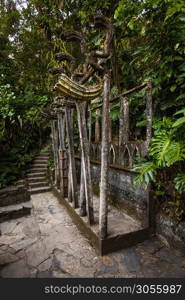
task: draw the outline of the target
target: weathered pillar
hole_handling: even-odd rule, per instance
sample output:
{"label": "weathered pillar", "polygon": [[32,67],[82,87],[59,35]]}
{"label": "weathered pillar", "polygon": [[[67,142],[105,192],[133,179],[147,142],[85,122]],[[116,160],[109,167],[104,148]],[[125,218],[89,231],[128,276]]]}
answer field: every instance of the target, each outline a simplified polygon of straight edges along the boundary
{"label": "weathered pillar", "polygon": [[60,192],[62,197],[64,197],[64,183],[63,168],[63,154],[62,156],[63,152],[62,154],[63,150],[61,149],[58,150],[59,163],[60,179]]}
{"label": "weathered pillar", "polygon": [[58,139],[56,130],[56,126],[55,125],[56,121],[54,120],[52,120],[52,124],[51,127],[52,131],[53,149],[54,158],[55,172],[55,180],[54,185],[58,185],[59,170],[58,159]]}
{"label": "weathered pillar", "polygon": [[62,143],[62,148],[65,149],[66,147],[65,146],[66,132],[66,118],[64,113],[61,121],[61,125],[62,129],[61,131],[62,135],[61,145]]}
{"label": "weathered pillar", "polygon": [[84,169],[82,155],[81,158],[81,170],[80,187],[80,195],[79,204],[80,210],[79,212],[80,216],[85,216],[87,215],[86,202],[85,190],[84,173]]}
{"label": "weathered pillar", "polygon": [[147,124],[146,133],[146,139],[147,149],[148,147],[149,146],[152,135],[152,116],[153,112],[152,107],[152,84],[150,80],[147,84],[147,96],[146,113]]}
{"label": "weathered pillar", "polygon": [[59,159],[59,150],[60,146],[59,141],[59,134],[58,121],[58,117],[55,121],[55,133],[56,149],[57,165],[57,188],[61,187],[60,186],[60,169],[58,168],[60,168],[59,164],[60,166]]}
{"label": "weathered pillar", "polygon": [[107,225],[108,205],[107,201],[108,191],[108,166],[109,144],[109,109],[110,87],[110,75],[107,71],[104,76],[104,81],[103,102],[103,110],[102,117],[103,115],[102,124],[102,141],[101,162],[101,171],[100,192],[100,200],[99,221],[99,228],[100,236],[102,239],[106,238],[107,234]]}
{"label": "weathered pillar", "polygon": [[109,117],[109,143],[113,142],[112,141],[112,121]]}
{"label": "weathered pillar", "polygon": [[63,139],[62,134],[62,113],[58,113],[57,116],[58,126],[59,142],[58,156],[59,166],[59,177],[60,179],[59,186],[62,197],[64,197],[64,183],[63,166],[63,147],[62,143]]}
{"label": "weathered pillar", "polygon": [[59,114],[58,112],[58,124],[59,140],[59,145],[61,149],[65,149],[65,117],[64,113],[60,112]]}
{"label": "weathered pillar", "polygon": [[[98,143],[100,142],[100,134],[101,130],[100,129],[100,123],[99,118],[100,117],[96,118],[95,125],[95,142]],[[100,114],[100,110],[98,108],[96,111],[97,116],[98,115]]]}
{"label": "weathered pillar", "polygon": [[54,160],[54,185],[56,185],[56,163],[55,150],[55,146],[54,135],[53,120],[51,120],[51,131],[52,145],[52,149]]}
{"label": "weathered pillar", "polygon": [[70,109],[71,113],[71,117],[70,115],[71,121],[71,129],[73,133],[74,129],[74,108],[72,108]]}
{"label": "weathered pillar", "polygon": [[61,113],[58,113],[57,116],[57,121],[58,129],[59,143],[59,149],[63,148],[61,146],[61,139],[62,141],[61,132]]}
{"label": "weathered pillar", "polygon": [[76,102],[76,105],[78,117],[78,122],[80,138],[81,149],[82,155],[82,159],[81,163],[83,167],[83,175],[80,175],[84,177],[85,194],[86,200],[86,206],[88,221],[90,225],[94,223],[93,202],[93,198],[91,181],[90,160],[90,150],[88,138],[87,133],[87,128],[85,115],[86,109],[86,103],[80,103]]}
{"label": "weathered pillar", "polygon": [[69,107],[66,106],[65,110],[66,120],[66,125],[68,142],[68,146],[69,164],[69,182],[68,180],[69,202],[71,197],[72,199],[74,207],[74,208],[78,208],[77,189],[76,168],[75,164],[74,151],[74,146],[73,133],[71,125],[72,122],[71,117],[71,113]]}
{"label": "weathered pillar", "polygon": [[119,147],[121,147],[124,143],[128,142],[129,138],[129,102],[128,98],[124,97],[124,98],[121,97],[120,115],[119,132]]}
{"label": "weathered pillar", "polygon": [[67,161],[69,161],[68,176],[68,194],[67,198],[68,196],[68,201],[71,202],[73,202],[72,191],[72,175],[71,177],[72,172],[70,159]]}
{"label": "weathered pillar", "polygon": [[88,135],[89,139],[89,143],[91,143],[92,133],[91,122],[92,124],[92,114],[90,108],[88,111],[89,116],[88,117],[88,129],[89,137]]}

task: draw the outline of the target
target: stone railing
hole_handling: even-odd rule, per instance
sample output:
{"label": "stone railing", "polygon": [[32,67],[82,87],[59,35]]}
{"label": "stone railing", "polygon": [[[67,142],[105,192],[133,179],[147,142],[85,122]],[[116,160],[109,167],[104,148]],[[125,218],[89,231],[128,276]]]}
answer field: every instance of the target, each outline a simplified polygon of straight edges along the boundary
{"label": "stone railing", "polygon": [[[109,148],[109,164],[112,164],[119,165],[126,168],[132,168],[137,157],[145,157],[147,153],[147,146],[145,141],[130,141],[125,143],[121,146],[119,146],[113,143],[110,143]],[[100,161],[101,161],[101,143],[91,143],[90,146],[90,156],[91,160]]]}

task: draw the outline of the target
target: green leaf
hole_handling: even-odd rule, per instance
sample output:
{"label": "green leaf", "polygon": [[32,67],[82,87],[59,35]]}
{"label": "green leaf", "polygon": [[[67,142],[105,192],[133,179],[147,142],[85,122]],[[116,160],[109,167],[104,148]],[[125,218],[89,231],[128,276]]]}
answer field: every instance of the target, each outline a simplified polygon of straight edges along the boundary
{"label": "green leaf", "polygon": [[17,117],[19,121],[20,127],[22,128],[23,123],[22,119],[20,115],[17,116],[19,117]]}
{"label": "green leaf", "polygon": [[144,120],[140,121],[136,123],[136,127],[142,127],[146,126],[147,122],[147,120]]}
{"label": "green leaf", "polygon": [[185,116],[183,117],[178,119],[173,125],[173,127],[176,127],[185,123]]}
{"label": "green leaf", "polygon": [[185,114],[185,108],[184,108],[180,110],[175,113],[174,115],[181,114],[183,114],[181,113]]}
{"label": "green leaf", "polygon": [[128,27],[132,30],[134,29],[135,24],[134,20],[132,20],[128,23]]}
{"label": "green leaf", "polygon": [[170,91],[173,92],[176,90],[177,86],[178,85],[173,85],[170,87]]}
{"label": "green leaf", "polygon": [[185,93],[182,94],[175,99],[178,100],[185,98]]}
{"label": "green leaf", "polygon": [[179,19],[184,22],[185,22],[185,17],[180,17]]}

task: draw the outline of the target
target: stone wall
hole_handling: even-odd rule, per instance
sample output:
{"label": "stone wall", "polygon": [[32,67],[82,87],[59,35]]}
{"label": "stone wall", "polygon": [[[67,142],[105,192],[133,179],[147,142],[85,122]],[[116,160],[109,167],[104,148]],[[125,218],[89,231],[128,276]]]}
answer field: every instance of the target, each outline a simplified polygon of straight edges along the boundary
{"label": "stone wall", "polygon": [[28,191],[27,187],[24,185],[17,185],[13,186],[13,185],[6,188],[1,189],[0,192],[0,207],[11,205],[13,205],[28,201],[30,200],[30,194]]}
{"label": "stone wall", "polygon": [[[149,190],[141,187],[137,188],[133,188],[133,181],[137,174],[121,167],[110,166],[108,183],[109,187],[109,200],[113,203],[119,203],[120,207],[122,207],[126,210],[128,210],[130,214],[134,215],[139,218],[146,216],[148,197]],[[92,162],[91,165],[91,170],[94,192],[97,193],[99,192],[100,176],[100,162]],[[77,177],[80,178],[80,160],[76,158],[77,173]]]}
{"label": "stone wall", "polygon": [[161,213],[158,213],[157,217],[156,218],[156,229],[158,234],[164,243],[168,246],[170,246],[182,250],[184,254],[185,252],[185,222],[179,222]]}
{"label": "stone wall", "polygon": [[[133,183],[136,173],[127,170],[123,168],[111,165],[109,171],[109,200],[115,203],[119,203],[119,206],[124,208],[130,214],[140,219],[146,216],[148,199],[149,195],[149,189],[144,189],[143,187],[137,188],[133,188]],[[179,222],[172,219],[159,212],[156,217],[156,232],[167,246],[169,246],[180,249],[185,251],[185,222]],[[92,180],[95,194],[99,192],[100,176],[100,163],[94,161],[91,165],[92,176]],[[76,159],[77,173],[79,179],[80,177],[80,159]]]}
{"label": "stone wall", "polygon": [[[26,183],[23,181],[19,181],[13,185],[2,189],[0,191],[0,223],[6,221],[16,218],[22,217],[22,216],[30,214],[32,206],[30,199],[30,193],[28,190]],[[1,231],[0,234],[1,236]]]}

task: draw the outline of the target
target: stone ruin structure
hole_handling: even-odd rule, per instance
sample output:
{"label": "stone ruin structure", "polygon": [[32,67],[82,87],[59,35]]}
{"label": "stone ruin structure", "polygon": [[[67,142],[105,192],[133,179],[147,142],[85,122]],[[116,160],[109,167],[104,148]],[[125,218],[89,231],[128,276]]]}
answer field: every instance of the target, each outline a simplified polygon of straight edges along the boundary
{"label": "stone ruin structure", "polygon": [[[69,53],[60,53],[56,54],[56,61],[61,62],[66,61],[68,65],[67,69],[61,66],[56,68],[50,69],[50,74],[59,74],[59,78],[53,89],[57,94],[49,110],[43,114],[51,121],[52,145],[55,166],[54,175],[54,189],[64,201],[72,215],[78,219],[77,223],[83,223],[84,218],[86,218],[86,232],[97,247],[101,253],[120,248],[120,247],[133,244],[148,238],[153,226],[153,217],[151,213],[151,208],[152,202],[149,195],[149,188],[147,191],[147,224],[142,229],[138,229],[126,234],[122,234],[119,229],[117,233],[111,234],[108,229],[108,213],[109,167],[112,165],[121,165],[122,168],[129,169],[133,166],[134,158],[137,154],[143,157],[147,154],[147,149],[151,138],[152,118],[152,86],[150,81],[123,93],[110,101],[110,95],[111,75],[109,63],[111,52],[111,43],[114,35],[114,31],[112,23],[100,13],[93,15],[93,26],[98,30],[103,31],[105,37],[103,50],[95,50],[88,52],[86,48],[86,40],[80,32],[69,30],[62,31],[60,36],[62,40],[68,43],[73,42],[79,43],[82,55],[85,58],[83,64],[77,65],[75,58]],[[129,140],[129,95],[140,90],[146,88],[147,97],[146,108],[147,123],[146,130],[146,140],[139,142]],[[120,117],[119,140],[118,144],[112,143],[110,136],[111,131],[109,118],[110,104],[120,100]],[[93,203],[93,192],[91,164],[94,160],[100,163],[99,193],[98,204]],[[95,141],[92,143],[91,110],[91,103],[102,95],[103,99],[102,103],[93,108],[97,113],[102,109],[102,124],[100,125],[100,120],[96,120],[95,129]],[[74,136],[74,116],[75,112],[77,116],[80,145],[78,152],[75,145]],[[77,160],[80,154],[80,171],[77,173]],[[77,184],[80,180],[80,186]],[[80,179],[78,181],[77,174]]]}

